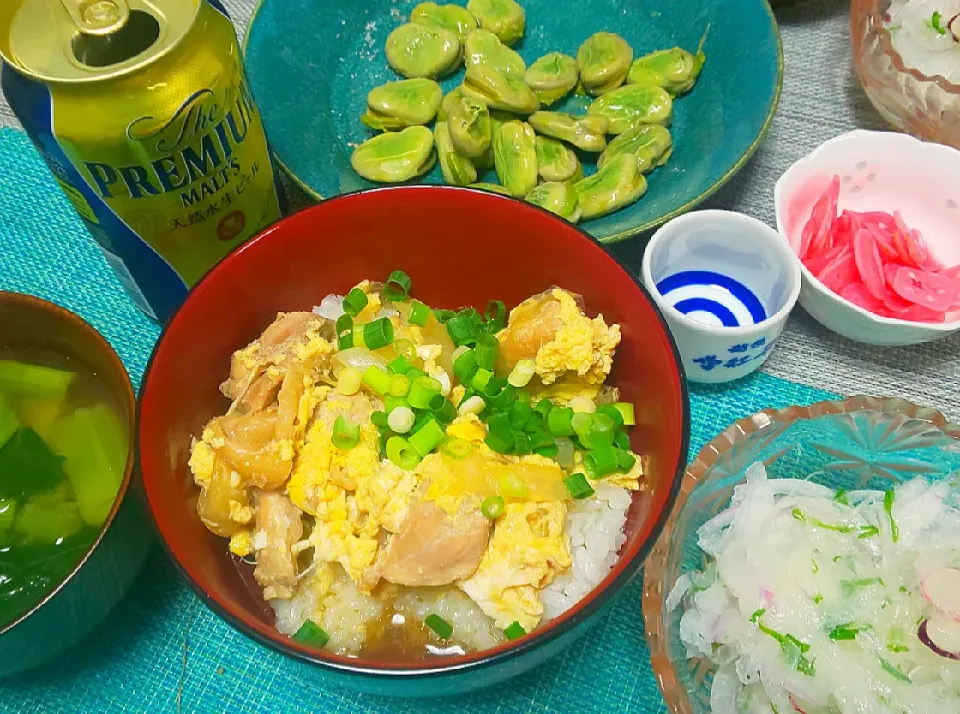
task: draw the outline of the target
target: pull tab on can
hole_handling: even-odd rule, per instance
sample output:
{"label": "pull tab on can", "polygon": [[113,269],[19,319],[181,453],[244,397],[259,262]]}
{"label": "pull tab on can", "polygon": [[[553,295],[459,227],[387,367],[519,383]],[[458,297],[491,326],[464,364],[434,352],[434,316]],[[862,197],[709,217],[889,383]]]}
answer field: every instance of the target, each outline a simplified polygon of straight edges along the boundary
{"label": "pull tab on can", "polygon": [[104,36],[113,34],[123,27],[129,19],[130,11],[127,0],[60,0],[76,27],[82,34],[96,36]]}

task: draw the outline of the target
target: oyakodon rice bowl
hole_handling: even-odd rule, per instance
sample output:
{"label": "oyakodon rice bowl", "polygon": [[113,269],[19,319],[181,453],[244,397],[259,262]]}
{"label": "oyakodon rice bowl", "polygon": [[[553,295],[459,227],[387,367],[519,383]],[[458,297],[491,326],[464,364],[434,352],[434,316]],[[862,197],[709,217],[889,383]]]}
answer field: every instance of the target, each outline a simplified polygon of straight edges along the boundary
{"label": "oyakodon rice bowl", "polygon": [[482,315],[476,309],[434,310],[410,297],[410,279],[398,270],[383,284],[364,281],[344,296],[329,296],[311,313],[281,313],[258,339],[233,355],[229,378],[220,389],[233,402],[225,416],[213,418],[193,445],[190,466],[201,492],[197,510],[207,529],[229,540],[231,553],[254,564],[254,577],[276,615],[276,628],[303,644],[339,654],[414,661],[481,650],[523,635],[565,612],[598,585],[616,564],[632,492],[643,487],[643,460],[630,451],[627,431],[634,422],[633,405],[619,401],[616,388],[605,384],[620,337],[619,327],[586,315],[580,298],[558,287],[527,299],[507,315],[504,304],[492,300]]}

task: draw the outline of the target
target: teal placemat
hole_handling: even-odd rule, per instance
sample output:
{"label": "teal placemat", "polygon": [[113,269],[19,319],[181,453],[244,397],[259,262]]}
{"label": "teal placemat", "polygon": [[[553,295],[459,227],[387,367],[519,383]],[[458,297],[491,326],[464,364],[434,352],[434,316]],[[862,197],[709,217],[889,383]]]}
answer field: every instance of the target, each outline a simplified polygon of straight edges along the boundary
{"label": "teal placemat", "polygon": [[[0,712],[86,714],[101,712],[314,712],[326,714],[444,712],[455,707],[451,701],[389,700],[324,689],[310,669],[256,645],[223,623],[193,595],[158,548],[129,594],[109,619],[77,647],[50,664],[14,681],[0,684]],[[25,136],[13,130],[0,130],[0,289],[28,292],[54,301],[82,315],[111,341],[138,385],[159,329],[133,307]],[[636,579],[613,603],[603,621],[581,646],[538,670],[496,689],[457,699],[456,708],[478,714],[517,712],[661,712],[665,708],[652,674],[640,610],[641,577]],[[730,388],[691,387],[692,423],[691,456],[727,424],[764,408],[811,403],[834,395],[758,373]]]}

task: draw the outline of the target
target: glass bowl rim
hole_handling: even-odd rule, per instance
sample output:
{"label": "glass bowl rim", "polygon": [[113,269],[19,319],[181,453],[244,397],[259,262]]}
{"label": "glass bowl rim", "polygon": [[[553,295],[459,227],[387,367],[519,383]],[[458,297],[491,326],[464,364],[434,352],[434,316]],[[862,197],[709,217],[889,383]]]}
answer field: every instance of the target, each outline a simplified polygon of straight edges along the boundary
{"label": "glass bowl rim", "polygon": [[860,411],[872,411],[887,415],[901,415],[909,419],[929,422],[948,436],[960,442],[960,426],[951,422],[937,409],[919,406],[902,398],[885,398],[859,395],[841,399],[821,401],[808,406],[791,406],[780,409],[769,408],[732,423],[705,445],[686,469],[669,518],[645,563],[642,596],[642,611],[653,671],[669,711],[681,714],[692,714],[689,696],[677,676],[677,672],[668,654],[668,643],[662,626],[666,593],[663,580],[671,547],[671,539],[679,514],[692,492],[721,456],[743,440],[776,424],[788,424],[834,414],[843,414]]}

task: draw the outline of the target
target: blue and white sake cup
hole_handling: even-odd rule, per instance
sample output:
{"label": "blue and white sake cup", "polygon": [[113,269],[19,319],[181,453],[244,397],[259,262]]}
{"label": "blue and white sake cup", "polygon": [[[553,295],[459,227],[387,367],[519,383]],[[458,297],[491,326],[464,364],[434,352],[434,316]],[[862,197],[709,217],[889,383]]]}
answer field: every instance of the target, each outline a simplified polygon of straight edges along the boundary
{"label": "blue and white sake cup", "polygon": [[695,382],[719,383],[738,379],[754,371],[764,363],[777,342],[787,318],[797,301],[801,285],[799,262],[788,246],[773,229],[760,221],[740,213],[718,210],[705,210],[686,214],[667,223],[656,232],[647,246],[642,265],[642,281],[665,317],[678,348],[688,378]]}

